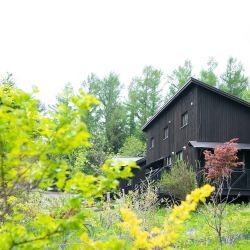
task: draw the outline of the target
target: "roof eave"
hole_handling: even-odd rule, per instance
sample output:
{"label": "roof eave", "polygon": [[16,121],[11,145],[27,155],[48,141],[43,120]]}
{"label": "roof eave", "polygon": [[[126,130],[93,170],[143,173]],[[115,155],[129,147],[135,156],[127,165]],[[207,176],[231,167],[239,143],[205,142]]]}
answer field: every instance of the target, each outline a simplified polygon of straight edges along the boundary
{"label": "roof eave", "polygon": [[165,104],[155,113],[155,115],[150,118],[145,124],[142,128],[142,131],[145,131],[146,129],[151,123],[156,118],[180,95],[189,87],[192,83],[196,85],[207,89],[213,92],[223,96],[238,103],[250,108],[250,103],[239,98],[214,87],[204,83],[192,77],[190,77],[183,87]]}
{"label": "roof eave", "polygon": [[191,76],[181,89],[177,91],[177,93],[166,102],[155,114],[156,115],[154,115],[143,125],[142,130],[142,131],[146,131],[145,130],[148,126],[160,113],[176,99],[188,86],[192,83],[193,79]]}

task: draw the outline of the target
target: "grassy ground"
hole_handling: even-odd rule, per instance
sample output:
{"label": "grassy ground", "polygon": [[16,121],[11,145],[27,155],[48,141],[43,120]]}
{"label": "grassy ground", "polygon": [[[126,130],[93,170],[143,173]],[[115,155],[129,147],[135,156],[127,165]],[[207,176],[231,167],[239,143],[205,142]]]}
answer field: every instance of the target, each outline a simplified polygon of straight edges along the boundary
{"label": "grassy ground", "polygon": [[[245,250],[250,249],[250,205],[227,205],[227,212],[224,219],[223,233],[224,249],[240,249]],[[218,249],[218,242],[215,231],[210,228],[205,222],[204,217],[200,212],[194,212],[190,220],[186,221],[185,225],[185,229],[178,242],[175,249]],[[106,208],[104,211],[95,212],[92,219],[89,220],[89,224],[85,225],[88,230],[91,237],[96,240],[99,239],[103,240],[107,239],[112,235],[116,237],[125,239],[128,243],[130,242],[130,238],[120,230],[119,226],[120,218],[118,211],[119,210]],[[160,227],[170,210],[162,208],[160,209],[152,210],[141,213],[139,215],[143,222],[143,228],[148,229],[158,225]],[[64,237],[58,244],[59,248],[64,249],[72,249],[73,244],[77,241],[81,233],[82,232],[72,232],[72,234]],[[201,206],[200,211],[205,210]],[[129,243],[127,248],[129,249]]]}
{"label": "grassy ground", "polygon": [[[84,230],[87,230],[91,238],[97,240],[104,240],[110,238],[110,236],[125,239],[127,243],[127,249],[130,249],[129,244],[131,240],[128,235],[121,231],[120,227],[117,225],[121,222],[119,208],[124,206],[125,201],[120,201],[110,205],[106,203],[101,203],[93,212],[94,208],[89,210],[92,211],[92,218],[88,219],[87,223],[83,225],[82,230],[76,231],[72,231],[69,235],[64,235],[59,238],[55,239],[54,244],[47,247],[47,249],[79,249],[76,244],[80,242],[80,236]],[[250,204],[232,204],[227,205],[223,223],[223,249],[239,249],[246,250],[250,249]],[[175,247],[177,249],[218,249],[218,242],[216,234],[206,223],[205,216],[212,221],[213,218],[208,215],[204,215],[207,211],[204,206],[200,206],[198,210],[192,214],[191,218],[184,223],[185,228]],[[137,207],[135,210],[139,218],[142,219],[142,225],[144,229],[149,229],[155,226],[160,227],[170,212],[170,209],[166,208],[159,208],[155,207],[142,211]],[[61,197],[47,197],[47,204],[52,204],[53,210],[60,209],[61,204],[66,201]]]}
{"label": "grassy ground", "polygon": [[[223,229],[222,233],[223,235],[224,249],[250,249],[250,205],[236,205],[232,204],[228,205],[225,214],[223,224]],[[178,246],[179,249],[218,249],[218,242],[216,234],[214,230],[207,225],[204,217],[207,216],[211,220],[212,220],[211,216],[205,215],[207,210],[202,206],[198,211],[193,214],[192,218],[185,223],[185,233],[181,237]]]}

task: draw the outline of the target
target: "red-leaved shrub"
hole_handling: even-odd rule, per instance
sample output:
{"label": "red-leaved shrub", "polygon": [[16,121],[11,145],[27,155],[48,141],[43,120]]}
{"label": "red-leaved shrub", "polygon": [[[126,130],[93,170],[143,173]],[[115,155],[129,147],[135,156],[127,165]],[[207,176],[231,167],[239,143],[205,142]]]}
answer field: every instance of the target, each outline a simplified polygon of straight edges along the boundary
{"label": "red-leaved shrub", "polygon": [[209,179],[223,179],[224,177],[228,177],[233,172],[232,168],[241,166],[244,162],[238,162],[237,151],[238,153],[237,144],[238,139],[234,138],[229,141],[224,143],[224,144],[216,146],[216,147],[213,154],[211,151],[207,150],[204,151],[205,160],[206,178]]}

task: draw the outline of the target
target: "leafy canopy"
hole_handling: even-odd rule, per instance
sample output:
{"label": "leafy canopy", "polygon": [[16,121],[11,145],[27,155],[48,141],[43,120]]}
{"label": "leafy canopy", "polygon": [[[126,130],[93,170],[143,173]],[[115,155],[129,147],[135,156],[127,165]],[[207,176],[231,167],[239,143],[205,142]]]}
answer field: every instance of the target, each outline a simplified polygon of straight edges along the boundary
{"label": "leafy canopy", "polygon": [[162,98],[160,89],[160,85],[163,73],[159,70],[151,66],[147,66],[143,68],[142,75],[137,77],[133,78],[129,86],[128,93],[128,98],[127,105],[129,121],[130,135],[133,135],[140,139],[145,140],[144,136],[142,133],[141,128],[151,116],[153,116],[161,104]]}
{"label": "leafy canopy", "polygon": [[244,70],[243,65],[239,62],[238,62],[236,58],[230,57],[227,63],[226,70],[221,76],[221,83],[219,87],[221,89],[231,94],[236,96],[241,97],[243,93],[247,89],[249,85],[249,81],[248,77],[244,75]]}
{"label": "leafy canopy", "polygon": [[[90,135],[84,121],[87,113],[91,106],[99,103],[95,98],[80,91],[78,95],[69,95],[66,101],[59,102],[57,106],[46,115],[39,111],[39,102],[33,98],[33,93],[29,94],[9,84],[0,86],[0,249],[43,249],[46,244],[63,233],[76,229],[84,230],[83,226],[88,215],[85,208],[96,197],[101,197],[104,192],[117,187],[119,178],[132,177],[131,168],[136,167],[133,163],[124,168],[122,165],[113,166],[108,162],[102,166],[103,176],[86,175],[80,172],[70,173],[68,163],[61,155],[68,154],[78,147],[88,147]],[[25,210],[24,197],[34,189],[46,189],[54,184],[58,190],[62,189],[66,192],[74,193],[74,195],[62,209],[67,216],[61,217],[53,217],[46,213],[38,214],[32,219],[24,216]]]}
{"label": "leafy canopy", "polygon": [[200,80],[206,83],[215,87],[217,87],[216,86],[218,82],[218,78],[214,71],[215,71],[216,67],[217,69],[218,64],[215,60],[214,58],[209,58],[208,62],[207,63],[207,69],[202,69],[200,72]]}
{"label": "leafy canopy", "polygon": [[167,81],[169,85],[169,89],[168,98],[171,98],[187,81],[192,75],[192,64],[190,60],[185,60],[184,65],[178,67],[177,69],[173,70],[172,74],[170,75],[168,75],[168,77]]}
{"label": "leafy canopy", "polygon": [[139,156],[141,157],[145,155],[146,149],[146,144],[140,140],[138,139],[134,136],[131,136],[126,139],[124,144],[120,150],[120,155],[125,156],[133,157],[134,156]]}

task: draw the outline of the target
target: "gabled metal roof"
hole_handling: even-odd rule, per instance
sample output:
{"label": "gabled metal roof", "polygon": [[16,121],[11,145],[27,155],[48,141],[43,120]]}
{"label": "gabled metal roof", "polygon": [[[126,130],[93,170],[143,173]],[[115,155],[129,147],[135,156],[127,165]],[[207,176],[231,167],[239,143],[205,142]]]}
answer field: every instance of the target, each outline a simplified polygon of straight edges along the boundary
{"label": "gabled metal roof", "polygon": [[[212,149],[219,145],[225,144],[222,142],[203,142],[193,141],[189,141],[189,143],[188,144],[193,147],[196,148]],[[237,145],[236,145],[239,151],[240,150],[250,150],[250,144],[244,143],[237,143]]]}
{"label": "gabled metal roof", "polygon": [[194,85],[199,86],[208,90],[212,92],[225,97],[248,108],[250,108],[250,103],[241,99],[237,97],[227,93],[223,91],[212,86],[202,82],[192,77],[191,77],[181,89],[166,103],[155,113],[155,115],[150,118],[145,124],[142,128],[143,131],[164,111],[170,106],[170,104],[174,102],[189,86]]}
{"label": "gabled metal roof", "polygon": [[114,157],[110,160],[112,160],[112,162],[114,165],[119,163],[121,162],[125,164],[126,165],[127,165],[132,162],[136,162],[136,163],[141,161],[145,159],[144,157]]}

